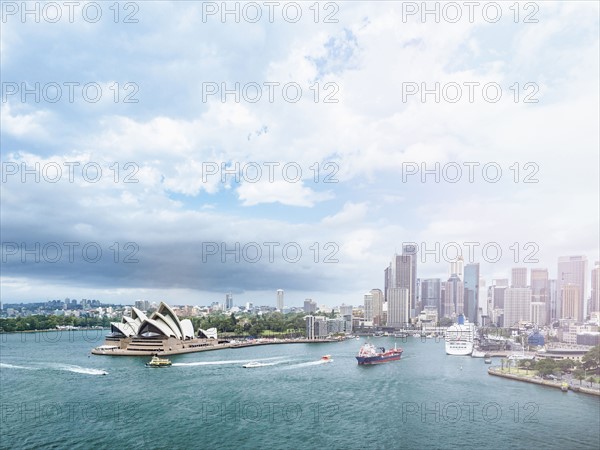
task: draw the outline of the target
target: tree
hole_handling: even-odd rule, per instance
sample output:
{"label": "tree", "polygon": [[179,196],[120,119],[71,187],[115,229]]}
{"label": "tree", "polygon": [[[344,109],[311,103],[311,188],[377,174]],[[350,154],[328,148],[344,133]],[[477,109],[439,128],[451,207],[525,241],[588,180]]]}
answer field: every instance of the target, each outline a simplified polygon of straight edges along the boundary
{"label": "tree", "polygon": [[572,368],[574,364],[573,360],[566,359],[562,359],[557,361],[556,360],[556,365],[559,370],[563,373],[567,372],[568,370]]}
{"label": "tree", "polygon": [[585,379],[585,374],[583,370],[581,369],[577,369],[573,372],[574,378],[575,378],[580,381],[580,386],[583,379]]}
{"label": "tree", "polygon": [[591,376],[587,378],[587,380],[590,384],[590,386],[591,388],[594,381],[594,377]]}
{"label": "tree", "polygon": [[555,361],[549,358],[547,359],[543,359],[536,362],[535,368],[540,376],[545,377],[549,376],[549,375],[553,374],[557,367]]}
{"label": "tree", "polygon": [[598,345],[589,350],[582,358],[582,365],[584,369],[589,370],[597,370],[600,366],[600,345]]}

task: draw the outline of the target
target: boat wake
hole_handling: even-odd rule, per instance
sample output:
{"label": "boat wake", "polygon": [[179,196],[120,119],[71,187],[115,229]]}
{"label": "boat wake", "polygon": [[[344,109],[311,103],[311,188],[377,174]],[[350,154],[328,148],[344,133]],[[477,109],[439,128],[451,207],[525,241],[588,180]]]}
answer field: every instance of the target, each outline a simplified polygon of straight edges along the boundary
{"label": "boat wake", "polygon": [[173,363],[171,367],[181,367],[202,366],[221,365],[238,364],[247,362],[247,360],[231,360],[227,361],[204,361],[200,362],[180,363]]}
{"label": "boat wake", "polygon": [[89,375],[107,375],[108,372],[99,369],[87,368],[75,365],[61,364],[53,364],[38,366],[23,366],[4,363],[0,363],[0,369],[10,369],[33,370],[41,370],[46,369],[64,371]]}
{"label": "boat wake", "polygon": [[[244,360],[232,360],[210,361],[206,361],[183,363],[173,363],[171,367],[209,366],[212,366],[238,364],[246,364],[251,360],[246,359]],[[277,359],[281,359],[281,357],[271,357],[269,358],[256,359],[253,361],[269,361]],[[271,364],[264,364],[267,365],[274,365],[280,362],[276,362]]]}
{"label": "boat wake", "polygon": [[273,366],[290,362],[290,360],[284,360],[280,361],[277,361],[268,363],[264,363],[256,362],[257,363],[252,366],[254,367],[262,367]]}
{"label": "boat wake", "polygon": [[312,361],[296,364],[291,365],[286,368],[290,368],[288,369],[301,368],[305,367],[316,366],[326,364],[332,361],[333,360],[318,360],[316,361]]}
{"label": "boat wake", "polygon": [[89,375],[108,375],[108,372],[99,369],[87,368],[75,365],[60,364],[60,365],[51,366],[51,368],[58,370]]}
{"label": "boat wake", "polygon": [[5,363],[0,363],[0,369],[13,369],[32,370],[36,370],[39,368],[32,367],[28,367],[24,366],[16,365]]}

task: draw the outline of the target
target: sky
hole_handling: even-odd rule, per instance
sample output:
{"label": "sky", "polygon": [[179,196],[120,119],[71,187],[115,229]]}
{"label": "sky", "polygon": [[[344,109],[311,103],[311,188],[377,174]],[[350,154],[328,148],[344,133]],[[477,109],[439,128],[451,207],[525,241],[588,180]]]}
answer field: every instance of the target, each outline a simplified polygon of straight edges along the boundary
{"label": "sky", "polygon": [[461,252],[466,262],[479,262],[482,279],[509,278],[511,267],[544,268],[555,278],[559,255],[586,255],[590,272],[599,258],[599,6],[597,2],[518,2],[482,2],[471,10],[463,3],[428,2],[426,15],[421,2],[294,2],[106,2],[1,3],[1,242],[0,300],[4,303],[88,298],[128,305],[139,299],[206,306],[232,292],[235,304],[276,305],[276,289],[284,289],[286,305],[299,306],[309,297],[320,305],[361,304],[365,291],[383,287],[383,271],[405,242],[419,246],[418,277],[447,277],[449,263]]}

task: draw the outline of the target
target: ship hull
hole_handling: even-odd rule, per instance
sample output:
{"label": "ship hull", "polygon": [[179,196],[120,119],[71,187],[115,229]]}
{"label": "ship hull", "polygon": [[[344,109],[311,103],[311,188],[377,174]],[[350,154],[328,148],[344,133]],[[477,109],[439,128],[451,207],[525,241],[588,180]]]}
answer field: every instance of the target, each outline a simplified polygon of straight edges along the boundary
{"label": "ship hull", "polygon": [[446,341],[445,350],[446,350],[446,354],[454,356],[467,356],[472,354],[474,346],[472,342],[460,341]]}
{"label": "ship hull", "polygon": [[382,355],[372,356],[366,357],[356,356],[357,362],[358,360],[358,365],[372,365],[384,363],[391,361],[401,360],[401,353],[396,354],[388,355]]}

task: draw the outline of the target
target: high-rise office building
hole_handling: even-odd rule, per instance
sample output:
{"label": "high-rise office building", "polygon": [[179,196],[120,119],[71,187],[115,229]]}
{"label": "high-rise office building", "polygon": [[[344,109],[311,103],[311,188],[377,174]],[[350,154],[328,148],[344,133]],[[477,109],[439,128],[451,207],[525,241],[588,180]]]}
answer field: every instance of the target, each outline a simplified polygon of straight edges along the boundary
{"label": "high-rise office building", "polygon": [[373,320],[373,296],[371,292],[366,292],[363,297],[364,311],[364,320],[367,322],[372,322]]}
{"label": "high-rise office building", "polygon": [[387,303],[388,308],[387,315],[387,325],[393,327],[400,328],[405,327],[409,320],[410,316],[409,303],[409,289],[405,288],[391,288],[387,291],[389,295]]}
{"label": "high-rise office building", "polygon": [[449,278],[453,275],[457,275],[460,280],[463,281],[464,277],[464,260],[462,256],[460,256],[454,261],[450,262],[448,274]]}
{"label": "high-rise office building", "polygon": [[281,311],[283,311],[284,307],[284,292],[282,289],[278,289],[276,293],[276,299],[277,309]]}
{"label": "high-rise office building", "polygon": [[340,307],[340,315],[343,320],[344,320],[345,324],[345,330],[347,333],[351,333],[353,329],[352,320],[353,322],[352,306],[343,304]]}
{"label": "high-rise office building", "polygon": [[390,289],[397,288],[404,288],[408,290],[409,306],[409,316],[415,316],[416,300],[417,261],[417,256],[418,246],[411,244],[403,244],[403,255],[394,255],[392,262],[389,267],[385,270],[385,277],[384,284],[386,291],[384,295],[388,302],[387,295]]}
{"label": "high-rise office building", "polygon": [[348,305],[342,304],[339,309],[340,309],[340,315],[343,316],[352,316],[352,309],[353,309],[352,305]]}
{"label": "high-rise office building", "polygon": [[317,304],[311,299],[305,299],[303,308],[305,313],[310,314],[316,312],[317,308]]}
{"label": "high-rise office building", "polygon": [[[530,287],[532,291],[532,297],[531,301],[532,305],[531,316],[531,321],[540,326],[546,325],[546,324],[550,318],[549,314],[551,309],[549,291],[548,269],[537,269],[531,269],[530,278]],[[545,311],[541,311],[542,308]]]}
{"label": "high-rise office building", "polygon": [[535,324],[539,326],[544,326],[547,322],[547,310],[545,302],[539,302],[531,301],[530,308],[530,321]]}
{"label": "high-rise office building", "polygon": [[444,285],[445,285],[444,292],[444,301],[442,311],[443,317],[447,317],[454,318],[461,314],[465,314],[464,303],[464,292],[465,294],[464,284],[458,276],[457,274],[453,274]]}
{"label": "high-rise office building", "polygon": [[464,303],[465,315],[471,323],[478,323],[479,291],[479,263],[473,263],[471,264],[467,264],[464,269]]}
{"label": "high-rise office building", "polygon": [[232,308],[233,306],[233,297],[232,293],[228,293],[226,294],[225,303],[225,309],[228,310]]}
{"label": "high-rise office building", "polygon": [[382,320],[383,316],[383,305],[384,301],[383,296],[383,292],[379,289],[373,289],[370,291],[372,302],[372,316],[373,324],[377,326],[385,325]]}
{"label": "high-rise office building", "polygon": [[588,306],[588,313],[590,314],[593,312],[600,312],[600,261],[596,261],[594,269],[592,269],[591,274],[591,293],[590,302]]}
{"label": "high-rise office building", "polygon": [[531,289],[527,288],[505,288],[504,293],[504,298],[503,319],[504,327],[518,327],[520,322],[531,322]]}
{"label": "high-rise office building", "polygon": [[[586,282],[587,280],[587,258],[584,256],[564,256],[558,258],[557,285],[557,289],[560,301],[557,302],[557,306],[562,307],[565,303],[562,296],[565,291],[563,287],[567,285],[574,285],[578,287],[578,292],[579,296],[577,309],[578,313],[578,317],[572,317],[578,321],[582,321],[585,309]],[[564,317],[563,311],[557,311],[557,317]],[[571,290],[567,291],[570,295]]]}
{"label": "high-rise office building", "polygon": [[547,305],[547,321],[550,323],[560,318],[558,313],[560,309],[559,304],[559,294],[557,288],[558,283],[556,279],[548,279],[548,301],[549,305]]}
{"label": "high-rise office building", "polygon": [[441,302],[441,280],[438,278],[432,278],[430,279],[422,279],[420,285],[421,290],[420,297],[421,304],[422,308],[435,306],[438,310],[438,315]]}
{"label": "high-rise office building", "polygon": [[486,282],[484,278],[480,277],[479,282],[478,320],[478,325],[485,326],[489,324],[489,319],[491,307],[490,306],[490,300],[489,292],[486,286]]}
{"label": "high-rise office building", "polygon": [[391,279],[391,262],[389,266],[385,268],[384,273],[384,291],[383,289],[384,295],[384,301],[388,302],[387,301],[388,290],[391,286],[390,287]]}
{"label": "high-rise office building", "polygon": [[573,319],[581,323],[583,315],[581,310],[580,287],[574,284],[566,284],[562,286],[561,293],[561,319]]}
{"label": "high-rise office building", "polygon": [[525,267],[523,268],[512,268],[511,273],[511,288],[524,288],[528,286],[527,279],[527,268]]}
{"label": "high-rise office building", "polygon": [[420,313],[423,309],[423,304],[421,300],[421,279],[417,277],[416,281],[415,302],[415,315],[420,315],[417,313]]}
{"label": "high-rise office building", "polygon": [[409,285],[410,317],[415,317],[419,314],[416,310],[417,284],[417,267],[418,249],[417,245],[411,244],[403,244],[403,256],[410,258],[410,267]]}

